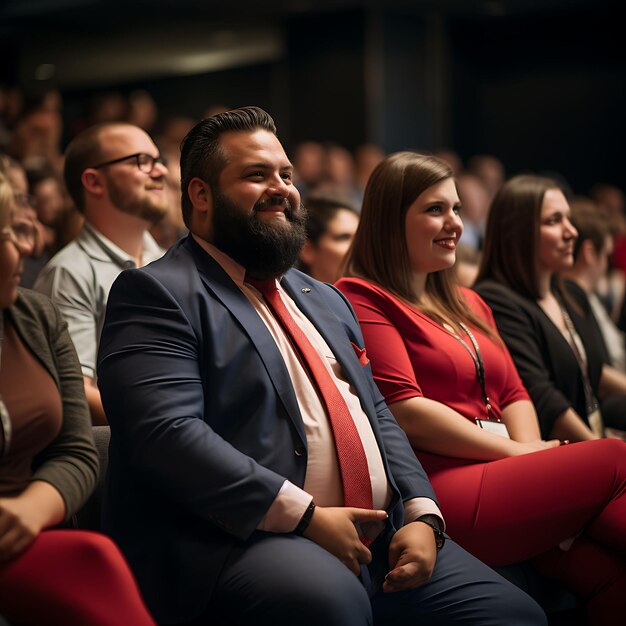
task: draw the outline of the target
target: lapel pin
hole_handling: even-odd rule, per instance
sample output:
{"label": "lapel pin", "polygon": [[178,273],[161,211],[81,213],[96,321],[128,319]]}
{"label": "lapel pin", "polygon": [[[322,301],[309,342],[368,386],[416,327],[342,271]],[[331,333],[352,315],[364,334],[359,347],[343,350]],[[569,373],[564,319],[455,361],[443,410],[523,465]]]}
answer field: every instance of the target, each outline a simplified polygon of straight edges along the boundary
{"label": "lapel pin", "polygon": [[301,289],[302,293],[310,293],[311,289],[309,288],[303,288]]}

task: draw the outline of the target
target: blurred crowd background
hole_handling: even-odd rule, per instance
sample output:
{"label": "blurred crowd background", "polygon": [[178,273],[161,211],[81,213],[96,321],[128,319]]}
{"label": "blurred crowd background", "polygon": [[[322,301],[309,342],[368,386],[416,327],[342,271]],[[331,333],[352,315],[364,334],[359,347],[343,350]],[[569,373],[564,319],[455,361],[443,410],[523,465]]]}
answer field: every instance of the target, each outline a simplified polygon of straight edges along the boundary
{"label": "blurred crowd background", "polygon": [[169,164],[170,218],[153,229],[158,242],[166,248],[181,234],[178,158],[180,141],[197,120],[225,108],[253,104],[266,108],[274,117],[296,167],[297,183],[304,195],[330,196],[358,210],[368,175],[385,154],[402,149],[429,151],[449,160],[457,174],[465,224],[463,259],[473,263],[480,246],[486,212],[496,189],[507,176],[526,171],[556,176],[572,194],[592,198],[610,213],[618,235],[623,229],[625,70],[617,2],[577,0],[441,0],[437,2],[393,0],[295,0],[222,3],[187,0],[4,0],[0,5],[0,151],[22,164],[27,178],[17,182],[21,199],[38,213],[46,249],[33,264],[32,273],[77,232],[82,218],[70,206],[62,184],[63,149],[71,138],[92,123],[126,119],[150,132]]}

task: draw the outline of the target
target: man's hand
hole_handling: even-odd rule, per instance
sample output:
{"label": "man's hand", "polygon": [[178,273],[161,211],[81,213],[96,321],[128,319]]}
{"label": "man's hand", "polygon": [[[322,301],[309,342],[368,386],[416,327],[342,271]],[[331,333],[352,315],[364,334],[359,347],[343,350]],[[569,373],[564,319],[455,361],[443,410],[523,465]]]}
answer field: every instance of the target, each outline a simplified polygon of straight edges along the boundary
{"label": "man's hand", "polygon": [[395,534],[389,546],[389,562],[392,568],[386,577],[383,586],[383,592],[395,592],[419,587],[429,581],[435,566],[437,550],[433,530],[429,525],[419,522],[412,522],[399,529]]}
{"label": "man's hand", "polygon": [[356,575],[360,575],[360,564],[368,564],[371,560],[371,554],[359,538],[355,524],[367,522],[380,521],[387,519],[387,513],[383,510],[371,510],[346,507],[322,507],[316,506],[311,521],[303,534],[303,536],[316,543],[338,558],[343,563]]}

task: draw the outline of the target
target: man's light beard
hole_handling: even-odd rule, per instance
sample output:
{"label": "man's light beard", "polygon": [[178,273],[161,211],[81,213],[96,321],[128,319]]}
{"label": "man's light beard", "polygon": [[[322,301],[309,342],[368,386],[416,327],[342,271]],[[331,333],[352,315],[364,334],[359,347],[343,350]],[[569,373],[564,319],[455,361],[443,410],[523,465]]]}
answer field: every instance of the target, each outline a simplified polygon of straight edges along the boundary
{"label": "man's light beard", "polygon": [[124,213],[136,216],[152,224],[156,223],[163,219],[168,213],[167,198],[164,187],[160,197],[159,197],[144,189],[144,194],[140,197],[135,197],[129,198],[120,188],[115,179],[109,176],[109,194],[111,201],[116,208]]}
{"label": "man's light beard", "polygon": [[[295,211],[284,198],[257,203],[251,213],[219,192],[215,194],[213,206],[213,244],[244,267],[252,277],[262,279],[280,276],[293,266],[306,239],[306,213],[302,205]],[[259,211],[271,205],[283,206],[286,220],[276,219],[265,222],[259,215]]]}

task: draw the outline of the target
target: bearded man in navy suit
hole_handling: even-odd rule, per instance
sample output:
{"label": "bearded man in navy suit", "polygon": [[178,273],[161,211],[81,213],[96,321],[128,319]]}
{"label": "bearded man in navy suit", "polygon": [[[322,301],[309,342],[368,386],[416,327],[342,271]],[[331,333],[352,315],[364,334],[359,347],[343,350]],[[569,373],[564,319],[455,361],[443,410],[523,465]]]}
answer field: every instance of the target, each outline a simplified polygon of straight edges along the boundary
{"label": "bearded man in navy suit", "polygon": [[[444,521],[428,479],[374,384],[358,324],[340,292],[291,268],[305,239],[305,212],[292,179],[294,170],[279,141],[272,118],[259,108],[248,107],[222,113],[200,122],[185,138],[181,156],[183,215],[191,233],[159,260],[142,269],[123,271],[111,290],[99,355],[98,380],[112,432],[104,511],[104,528],[117,540],[134,570],[147,603],[160,623],[211,624],[226,618],[229,623],[316,626],[363,626],[370,624],[544,625],[545,617],[536,603],[442,535]],[[347,506],[330,414],[306,360],[258,289],[248,280],[270,279],[292,319],[305,334],[348,410],[367,461],[365,487],[371,508]]]}

